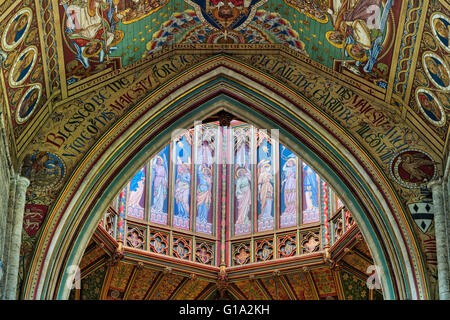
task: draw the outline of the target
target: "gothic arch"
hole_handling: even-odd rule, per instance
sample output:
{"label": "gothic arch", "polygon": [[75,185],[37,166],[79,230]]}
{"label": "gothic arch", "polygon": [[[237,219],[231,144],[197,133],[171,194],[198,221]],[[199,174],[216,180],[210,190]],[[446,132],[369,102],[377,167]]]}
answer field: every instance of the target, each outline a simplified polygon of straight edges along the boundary
{"label": "gothic arch", "polygon": [[[363,234],[376,264],[383,270],[382,285],[385,299],[427,299],[428,292],[423,259],[414,235],[411,222],[388,180],[367,152],[332,120],[325,115],[309,101],[286,86],[263,73],[228,57],[218,56],[200,64],[165,84],[158,90],[150,95],[115,123],[97,142],[84,157],[68,181],[52,209],[49,213],[36,247],[24,288],[23,299],[66,299],[70,292],[64,284],[68,277],[67,268],[71,265],[77,265],[87,244],[107,206],[120,189],[130,178],[131,173],[139,169],[144,162],[168,142],[174,129],[188,127],[195,120],[201,120],[222,109],[234,114],[261,128],[279,128],[283,143],[310,163],[321,176],[329,182],[351,211]],[[340,139],[336,132],[348,138],[344,141]]]}

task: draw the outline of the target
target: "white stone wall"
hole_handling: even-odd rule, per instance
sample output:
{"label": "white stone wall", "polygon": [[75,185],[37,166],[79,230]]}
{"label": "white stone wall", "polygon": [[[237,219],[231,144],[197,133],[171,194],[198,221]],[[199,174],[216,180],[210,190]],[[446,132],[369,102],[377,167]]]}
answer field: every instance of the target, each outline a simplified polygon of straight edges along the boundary
{"label": "white stone wall", "polygon": [[21,243],[26,190],[29,184],[29,180],[15,173],[11,159],[5,127],[5,122],[4,115],[0,112],[0,259],[1,263],[0,282],[0,299],[16,299]]}
{"label": "white stone wall", "polygon": [[5,126],[4,118],[2,113],[0,113],[0,299],[2,299],[4,289],[6,269],[6,258],[7,253],[6,242],[7,224],[9,201],[10,191],[9,193],[10,184],[10,180],[13,172],[7,140]]}

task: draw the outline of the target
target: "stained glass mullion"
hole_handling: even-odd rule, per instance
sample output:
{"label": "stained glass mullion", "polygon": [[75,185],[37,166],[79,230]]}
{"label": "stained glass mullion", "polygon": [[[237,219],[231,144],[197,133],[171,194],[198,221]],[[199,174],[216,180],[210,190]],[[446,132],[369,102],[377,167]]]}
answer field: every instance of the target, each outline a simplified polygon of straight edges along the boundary
{"label": "stained glass mullion", "polygon": [[[172,186],[174,186],[174,192],[176,192],[176,185],[175,181],[171,181],[176,179],[177,161],[176,152],[177,146],[176,148],[177,138],[176,138],[171,141],[170,146],[171,144],[170,158],[173,160],[170,163],[169,171],[175,173],[171,175],[170,181],[172,182]],[[175,227],[175,205],[174,201],[176,201],[174,196],[173,198],[175,199],[169,200],[168,205],[168,226],[173,227]],[[172,233],[170,233],[170,238],[169,250],[171,256],[172,254],[172,250],[171,246],[172,242]],[[169,190],[169,194],[171,194],[172,193],[170,189]]]}
{"label": "stained glass mullion", "polygon": [[[191,150],[190,157],[191,155],[190,178],[190,206],[189,213],[190,223],[189,230],[194,231],[195,225],[195,190],[195,163],[196,165],[195,156],[195,143],[196,139],[195,134],[195,126],[194,129],[190,129],[191,143]],[[194,251],[193,256],[196,255]],[[194,247],[193,246],[195,252],[195,245]]]}
{"label": "stained glass mullion", "polygon": [[[218,165],[222,162],[222,156],[223,150],[222,145],[217,142],[224,140],[223,139],[223,133],[219,124],[216,129],[216,137],[215,144],[216,146],[215,151],[215,162],[214,167],[216,176],[216,180],[214,184],[214,189],[212,200],[213,204],[213,208],[212,225],[212,235],[215,235],[217,240],[218,235],[217,232],[217,226],[222,210],[222,201],[219,201],[219,199],[222,200],[222,194],[219,194],[219,186],[222,186],[222,181],[219,179],[223,179],[222,174],[223,173],[218,170],[222,170],[222,166]],[[220,247],[216,247],[216,258],[219,258]]]}
{"label": "stained glass mullion", "polygon": [[192,229],[195,233],[196,229],[196,224],[198,208],[197,207],[197,190],[198,178],[197,174],[198,168],[197,163],[198,165],[198,152],[197,147],[199,135],[200,126],[197,122],[194,127],[194,140],[192,155],[193,153],[193,166],[192,177],[193,181],[192,196],[192,201],[193,205],[191,210],[192,212]]}
{"label": "stained glass mullion", "polygon": [[148,199],[148,208],[147,212],[148,214],[148,218],[147,218],[149,222],[152,222],[151,217],[151,209],[153,205],[153,201],[154,201],[152,194],[153,186],[153,178],[154,180],[152,166],[153,158],[152,158],[148,161],[147,165],[149,169],[149,176],[150,180],[148,180],[148,187],[146,192]]}
{"label": "stained glass mullion", "polygon": [[[273,214],[274,218],[274,228],[276,229],[280,228],[280,219],[279,219],[281,212],[281,206],[277,204],[279,204],[281,193],[280,181],[281,177],[280,170],[279,147],[279,138],[278,133],[272,140],[273,163],[274,175],[273,179],[274,193],[274,197],[273,201],[274,205],[274,210]],[[271,135],[272,137],[272,130]]]}
{"label": "stained glass mullion", "polygon": [[257,224],[258,218],[257,220],[258,210],[258,196],[257,179],[255,179],[256,175],[255,170],[256,172],[257,158],[257,152],[255,152],[256,147],[256,131],[254,127],[250,125],[250,132],[249,141],[250,149],[249,147],[250,159],[250,164],[251,180],[250,182],[252,198],[250,211],[251,231],[251,235],[258,231]]}
{"label": "stained glass mullion", "polygon": [[[171,143],[170,142],[169,146],[167,172],[167,181],[168,185],[166,191],[167,189],[167,195],[166,199],[167,203],[167,223],[165,223],[169,226],[172,226],[173,222],[172,218],[173,212],[172,204],[174,200],[173,198],[174,194],[173,189],[174,191],[174,186],[173,179],[174,173],[173,169],[170,164],[176,162],[173,159],[172,154],[173,150],[173,144]],[[172,251],[169,251],[170,255]]]}
{"label": "stained glass mullion", "polygon": [[303,219],[303,210],[304,206],[303,195],[303,172],[302,168],[303,164],[303,161],[299,158],[297,162],[297,186],[298,190],[297,195],[298,206],[297,213],[297,218],[298,224],[304,224]]}

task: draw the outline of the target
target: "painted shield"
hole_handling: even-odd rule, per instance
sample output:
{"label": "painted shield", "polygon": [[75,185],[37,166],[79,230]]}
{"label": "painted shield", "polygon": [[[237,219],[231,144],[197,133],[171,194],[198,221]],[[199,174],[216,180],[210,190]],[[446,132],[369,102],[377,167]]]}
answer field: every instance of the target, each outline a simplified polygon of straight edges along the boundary
{"label": "painted shield", "polygon": [[23,223],[23,227],[27,234],[31,237],[35,235],[42,223],[47,213],[48,207],[44,205],[32,204],[26,204],[25,207]]}
{"label": "painted shield", "polygon": [[408,207],[415,222],[421,231],[425,233],[427,232],[430,226],[433,221],[434,216],[433,211],[433,204],[431,203],[413,203],[408,205]]}

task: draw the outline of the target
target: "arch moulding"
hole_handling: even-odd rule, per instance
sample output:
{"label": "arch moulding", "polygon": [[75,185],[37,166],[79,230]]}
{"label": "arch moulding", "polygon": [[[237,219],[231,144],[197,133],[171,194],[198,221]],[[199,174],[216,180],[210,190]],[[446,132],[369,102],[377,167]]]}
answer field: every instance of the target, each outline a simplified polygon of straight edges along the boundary
{"label": "arch moulding", "polygon": [[171,139],[171,135],[177,128],[187,128],[220,110],[225,110],[261,128],[280,129],[280,141],[304,159],[329,183],[351,211],[370,249],[375,262],[382,272],[381,282],[385,299],[428,299],[428,290],[424,263],[409,216],[386,175],[367,150],[340,125],[309,100],[283,83],[265,73],[234,58],[219,55],[203,61],[164,84],[141,101],[115,122],[89,150],[76,167],[47,216],[46,222],[37,241],[23,290],[23,299],[67,299],[70,291],[65,284],[69,277],[68,268],[72,265],[78,265],[85,249],[106,208],[121,188],[144,163]]}

